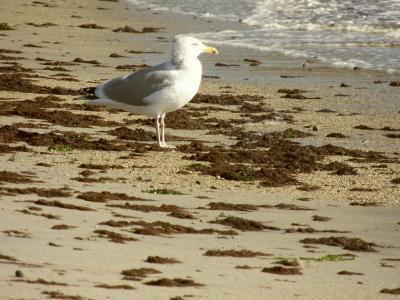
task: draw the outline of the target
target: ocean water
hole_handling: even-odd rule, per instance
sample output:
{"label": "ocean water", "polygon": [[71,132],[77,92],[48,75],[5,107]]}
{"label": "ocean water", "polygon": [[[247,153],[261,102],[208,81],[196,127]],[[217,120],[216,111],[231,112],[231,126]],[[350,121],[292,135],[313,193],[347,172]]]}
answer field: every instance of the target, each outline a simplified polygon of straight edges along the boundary
{"label": "ocean water", "polygon": [[193,0],[128,0],[134,4],[155,10],[196,15],[200,17],[243,23],[250,26],[243,26],[243,30],[227,30],[216,32],[205,32],[196,35],[206,41],[216,44],[225,44],[233,46],[254,48],[263,51],[270,51],[282,53],[289,56],[313,59],[338,67],[352,68],[356,67],[369,69],[382,70],[391,73],[400,74],[400,0],[209,0],[205,1]]}

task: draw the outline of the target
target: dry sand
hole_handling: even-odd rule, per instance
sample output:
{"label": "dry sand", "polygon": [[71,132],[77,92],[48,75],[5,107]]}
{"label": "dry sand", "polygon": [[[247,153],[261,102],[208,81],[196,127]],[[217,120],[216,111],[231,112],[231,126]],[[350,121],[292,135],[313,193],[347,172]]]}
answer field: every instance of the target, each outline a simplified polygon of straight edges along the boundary
{"label": "dry sand", "polygon": [[[156,13],[115,1],[11,1],[1,0],[0,20],[15,30],[1,30],[0,137],[0,299],[351,299],[392,299],[396,296],[381,291],[396,293],[399,288],[400,248],[399,87],[389,85],[399,77],[373,71],[332,69],[314,62],[302,69],[300,61],[294,60],[277,65],[283,58],[278,55],[221,47],[219,58],[203,57],[205,76],[199,97],[184,110],[167,116],[167,141],[178,146],[175,150],[160,151],[155,145],[152,121],[144,117],[106,109],[92,109],[84,105],[79,88],[96,86],[102,80],[131,71],[115,67],[125,65],[157,64],[169,56],[170,41],[176,33],[224,29],[228,24],[163,13]],[[112,32],[125,25],[138,30],[149,26],[158,32],[148,33]],[[247,66],[244,57],[264,61],[260,66]],[[216,62],[241,65],[237,67],[215,67]],[[81,28],[89,23],[106,28]],[[329,133],[343,134],[344,138],[327,137]],[[299,94],[278,89],[301,89]],[[132,54],[130,50],[157,52]],[[173,258],[179,262],[172,263],[161,258]],[[281,75],[300,76],[285,79]]]}

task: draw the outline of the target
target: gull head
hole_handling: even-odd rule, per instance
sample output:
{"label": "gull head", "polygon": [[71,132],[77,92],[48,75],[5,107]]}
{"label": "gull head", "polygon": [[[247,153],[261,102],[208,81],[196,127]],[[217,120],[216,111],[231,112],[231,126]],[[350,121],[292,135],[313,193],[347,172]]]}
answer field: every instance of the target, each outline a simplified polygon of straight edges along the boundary
{"label": "gull head", "polygon": [[184,59],[190,59],[197,58],[200,54],[204,53],[213,54],[218,54],[218,52],[215,48],[204,45],[201,41],[195,38],[188,36],[175,36],[172,52],[172,57],[174,61],[180,61]]}

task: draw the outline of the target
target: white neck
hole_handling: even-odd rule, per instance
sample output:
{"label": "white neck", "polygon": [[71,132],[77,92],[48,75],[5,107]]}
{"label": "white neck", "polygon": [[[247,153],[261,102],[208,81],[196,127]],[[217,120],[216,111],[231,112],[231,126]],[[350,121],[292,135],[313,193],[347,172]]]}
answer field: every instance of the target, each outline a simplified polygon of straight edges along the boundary
{"label": "white neck", "polygon": [[197,56],[184,56],[186,57],[179,56],[175,56],[172,58],[172,62],[174,66],[175,65],[177,69],[190,69],[196,66],[196,68],[199,63],[201,67],[201,64]]}

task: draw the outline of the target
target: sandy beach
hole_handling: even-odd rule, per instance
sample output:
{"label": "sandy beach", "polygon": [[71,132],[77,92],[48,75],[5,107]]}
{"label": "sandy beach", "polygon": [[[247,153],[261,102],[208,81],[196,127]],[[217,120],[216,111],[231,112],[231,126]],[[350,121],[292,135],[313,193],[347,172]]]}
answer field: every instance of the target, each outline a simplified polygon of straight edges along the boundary
{"label": "sandy beach", "polygon": [[166,140],[177,147],[171,150],[158,148],[152,119],[109,108],[86,105],[84,99],[91,96],[92,88],[105,80],[160,63],[170,58],[171,42],[176,34],[217,31],[246,25],[149,10],[117,0],[76,0],[12,1],[0,0],[0,233],[0,299],[385,299],[396,299],[400,293],[400,76],[372,70],[332,68],[320,62],[285,57],[279,54],[217,45],[220,56],[201,56],[204,71],[200,92],[187,106],[166,116]]}

